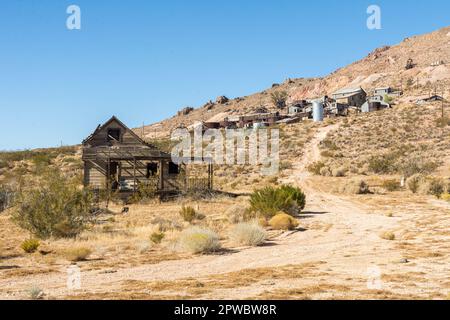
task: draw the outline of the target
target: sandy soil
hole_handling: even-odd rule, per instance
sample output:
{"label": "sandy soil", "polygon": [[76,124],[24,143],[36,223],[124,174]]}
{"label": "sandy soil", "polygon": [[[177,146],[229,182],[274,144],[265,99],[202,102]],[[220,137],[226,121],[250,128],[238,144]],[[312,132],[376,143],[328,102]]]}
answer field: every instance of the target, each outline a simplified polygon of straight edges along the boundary
{"label": "sandy soil", "polygon": [[[355,299],[370,298],[445,298],[450,290],[450,264],[448,243],[450,222],[450,207],[441,201],[399,201],[395,197],[373,198],[344,197],[333,195],[321,190],[305,170],[306,165],[318,160],[320,156],[318,145],[335,126],[320,128],[313,140],[306,147],[305,156],[294,166],[287,182],[299,185],[306,191],[308,201],[304,216],[300,222],[303,230],[283,234],[264,246],[253,248],[246,248],[218,255],[206,255],[183,260],[166,261],[162,263],[115,270],[112,274],[97,270],[82,272],[82,289],[76,292],[68,291],[66,285],[67,277],[66,270],[50,274],[16,277],[0,280],[0,298],[9,299],[26,298],[24,292],[32,286],[43,288],[48,298],[63,298],[67,296],[86,298],[101,298],[107,296],[124,296],[124,290],[129,290],[124,283],[136,282],[151,283],[157,281],[179,281],[183,279],[210,279],[213,283],[216,276],[237,272],[244,274],[250,269],[269,268],[277,269],[286,266],[300,266],[306,263],[314,264],[311,270],[304,275],[288,279],[269,276],[244,285],[237,283],[232,286],[206,291],[194,298],[238,299],[251,298],[294,298],[299,291],[313,286],[322,288],[311,292],[306,298],[321,299],[346,298]],[[398,238],[394,241],[382,240],[379,235],[382,231],[393,231]],[[189,297],[177,287],[176,292],[168,287],[162,293]],[[386,215],[395,209],[395,216]],[[147,292],[150,299],[153,292]]]}

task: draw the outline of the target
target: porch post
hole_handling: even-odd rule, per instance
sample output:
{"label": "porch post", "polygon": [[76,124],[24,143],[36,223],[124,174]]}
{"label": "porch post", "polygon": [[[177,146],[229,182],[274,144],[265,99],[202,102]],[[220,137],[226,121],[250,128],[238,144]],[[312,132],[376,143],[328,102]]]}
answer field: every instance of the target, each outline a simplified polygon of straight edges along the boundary
{"label": "porch post", "polygon": [[133,168],[133,172],[134,182],[133,191],[136,192],[136,182],[137,184],[136,175],[136,159],[134,156]]}
{"label": "porch post", "polygon": [[164,190],[164,160],[160,160],[159,165],[159,186],[160,190]]}

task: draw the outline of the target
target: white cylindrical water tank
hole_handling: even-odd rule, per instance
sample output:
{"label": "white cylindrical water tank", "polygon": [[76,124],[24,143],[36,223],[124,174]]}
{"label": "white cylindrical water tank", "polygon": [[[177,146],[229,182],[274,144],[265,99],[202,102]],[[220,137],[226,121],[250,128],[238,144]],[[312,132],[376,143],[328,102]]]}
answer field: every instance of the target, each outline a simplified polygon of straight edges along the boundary
{"label": "white cylindrical water tank", "polygon": [[318,101],[313,101],[312,114],[313,112],[313,121],[316,122],[322,122],[324,119],[324,108],[322,103]]}

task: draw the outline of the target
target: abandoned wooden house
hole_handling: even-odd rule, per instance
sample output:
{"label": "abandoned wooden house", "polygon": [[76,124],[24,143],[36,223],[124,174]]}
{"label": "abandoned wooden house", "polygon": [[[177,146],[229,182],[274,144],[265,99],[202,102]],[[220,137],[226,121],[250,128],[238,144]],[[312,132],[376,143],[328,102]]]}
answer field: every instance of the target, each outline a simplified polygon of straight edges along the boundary
{"label": "abandoned wooden house", "polygon": [[213,188],[213,168],[212,161],[205,159],[200,163],[196,161],[194,165],[191,159],[177,159],[173,160],[170,154],[162,151],[147,143],[118,119],[114,116],[104,124],[98,126],[96,130],[82,142],[82,159],[84,163],[84,185],[96,189],[103,189],[125,193],[136,192],[142,186],[152,187],[157,193],[174,192],[180,192],[192,190],[205,189],[209,190]]}
{"label": "abandoned wooden house", "polygon": [[337,102],[335,103],[346,105],[350,107],[355,107],[360,108],[366,101],[367,97],[367,93],[360,87],[356,88],[352,88],[342,89],[332,94],[332,98]]}

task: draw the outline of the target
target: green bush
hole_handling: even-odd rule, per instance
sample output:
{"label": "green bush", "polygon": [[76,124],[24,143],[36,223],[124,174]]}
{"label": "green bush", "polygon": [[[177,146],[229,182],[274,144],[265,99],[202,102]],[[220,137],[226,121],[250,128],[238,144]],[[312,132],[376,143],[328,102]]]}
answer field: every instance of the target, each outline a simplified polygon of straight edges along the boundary
{"label": "green bush", "polygon": [[165,236],[166,235],[162,232],[153,232],[150,236],[150,241],[155,244],[160,244],[164,238]]}
{"label": "green bush", "polygon": [[211,230],[203,229],[196,227],[192,227],[185,230],[180,234],[179,243],[182,250],[187,252],[196,254],[199,253],[208,253],[218,251],[221,247],[218,235]]}
{"label": "green bush", "polygon": [[239,223],[233,227],[230,233],[230,239],[235,243],[240,245],[251,246],[256,246],[260,245],[264,243],[267,237],[267,233],[261,226],[256,223]]}
{"label": "green bush", "polygon": [[305,208],[306,201],[306,197],[301,189],[286,185],[284,185],[278,188],[270,187],[254,191],[250,198],[250,209],[251,211],[262,215],[267,218],[273,217],[277,212],[282,211],[290,213],[297,213]]}
{"label": "green bush", "polygon": [[40,245],[40,241],[36,239],[28,239],[24,241],[23,241],[21,245],[22,250],[27,253],[32,253],[36,252]]}
{"label": "green bush", "polygon": [[180,211],[180,215],[183,219],[185,221],[191,223],[196,218],[197,214],[194,208],[193,208],[189,206],[185,206],[183,205]]}
{"label": "green bush", "polygon": [[58,172],[45,172],[38,186],[28,189],[22,188],[16,199],[16,209],[13,215],[13,220],[21,227],[30,232],[35,236],[42,239],[46,239],[52,237],[60,238],[69,237],[74,237],[84,230],[87,222],[89,222],[91,218],[90,212],[92,208],[92,194],[90,191],[81,189],[75,180],[67,180]]}

